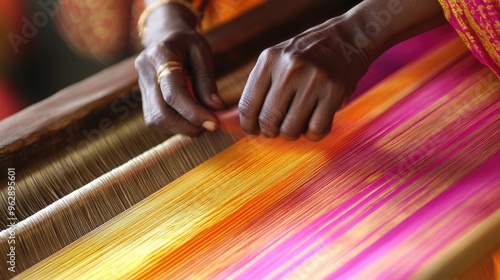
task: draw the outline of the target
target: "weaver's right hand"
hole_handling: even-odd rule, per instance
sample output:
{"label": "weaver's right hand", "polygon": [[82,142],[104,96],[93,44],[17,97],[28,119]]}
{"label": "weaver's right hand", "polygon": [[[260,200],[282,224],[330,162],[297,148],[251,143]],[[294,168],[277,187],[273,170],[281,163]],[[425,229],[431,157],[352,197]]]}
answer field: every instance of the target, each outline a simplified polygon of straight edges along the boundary
{"label": "weaver's right hand", "polygon": [[[196,19],[190,11],[181,5],[173,4],[167,4],[158,8],[151,13],[147,21],[147,32],[144,36],[143,43],[146,48],[140,54],[136,60],[135,65],[139,75],[139,85],[141,90],[145,123],[149,127],[165,133],[196,135],[208,130],[213,131],[217,129],[219,125],[218,118],[210,111],[223,109],[224,105],[217,93],[213,69],[212,54],[209,45],[203,36],[196,31]],[[159,79],[157,71],[168,62],[171,71],[164,71],[164,76]],[[189,76],[192,80],[192,88],[190,81]],[[179,65],[182,69],[174,66]]]}

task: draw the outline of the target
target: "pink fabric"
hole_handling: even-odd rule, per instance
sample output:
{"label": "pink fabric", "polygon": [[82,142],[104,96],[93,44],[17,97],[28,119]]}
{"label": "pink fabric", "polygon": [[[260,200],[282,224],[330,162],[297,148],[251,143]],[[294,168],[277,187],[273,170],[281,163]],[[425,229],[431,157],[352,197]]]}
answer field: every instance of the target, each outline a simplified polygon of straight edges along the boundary
{"label": "pink fabric", "polygon": [[407,40],[393,47],[387,51],[374,62],[373,62],[368,71],[358,84],[357,88],[351,99],[355,99],[391,74],[395,72],[404,66],[422,56],[430,50],[429,45],[434,46],[442,44],[449,41],[452,38],[457,36],[452,27],[448,25],[444,25],[444,26],[437,28]]}
{"label": "pink fabric", "polygon": [[487,66],[500,78],[500,0],[439,0],[444,9],[449,22],[456,30],[466,44],[477,59]]}

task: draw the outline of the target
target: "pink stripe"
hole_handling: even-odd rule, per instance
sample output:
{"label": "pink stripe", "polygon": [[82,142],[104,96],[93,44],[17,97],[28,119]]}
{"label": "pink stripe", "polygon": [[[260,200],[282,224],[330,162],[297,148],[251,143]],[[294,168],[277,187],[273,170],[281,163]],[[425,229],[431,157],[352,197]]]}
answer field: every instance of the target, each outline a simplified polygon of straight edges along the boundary
{"label": "pink stripe", "polygon": [[[343,279],[353,277],[367,265],[401,245],[419,228],[425,227],[432,228],[432,224],[428,224],[438,213],[449,212],[453,213],[454,208],[468,201],[477,201],[474,206],[461,211],[455,229],[448,228],[444,231],[439,232],[439,241],[434,242],[431,250],[426,250],[426,253],[419,256],[412,254],[411,258],[417,258],[417,265],[401,273],[390,268],[377,276],[383,279],[406,279],[415,273],[425,263],[428,258],[453,241],[456,237],[482,220],[500,209],[500,200],[496,199],[500,196],[500,174],[497,169],[500,164],[500,153],[498,153],[459,181],[451,188],[444,192],[399,225],[368,249],[347,264],[341,269],[330,275],[328,279]],[[482,197],[476,194],[482,191]],[[489,192],[484,192],[485,188]]]}
{"label": "pink stripe", "polygon": [[[496,135],[500,134],[500,130],[498,119],[500,118],[500,111],[498,107],[499,103],[497,102],[495,107],[490,109],[491,110],[486,109],[482,111],[482,116],[469,116],[474,119],[478,118],[482,120],[474,125],[462,134],[453,139],[448,139],[448,142],[453,143],[461,139],[467,135],[483,126],[487,127],[491,131],[499,131]],[[343,271],[350,271],[348,270],[356,271],[360,270],[360,263],[365,263],[365,264],[371,260],[375,260],[384,254],[388,254],[392,247],[390,246],[385,246],[385,251],[381,252],[379,247],[384,245],[385,240],[393,238],[391,234],[383,240],[380,240],[381,244],[375,244],[370,248],[366,250],[356,258],[354,259],[343,268],[337,272],[340,276]],[[457,147],[455,151],[451,151],[448,155],[442,157],[431,166],[422,171],[416,177],[424,176],[433,168],[437,165],[445,161],[452,161],[453,156],[456,154],[456,151],[462,150],[467,143],[465,143]],[[365,259],[366,256],[371,254],[375,250],[379,250],[378,254],[370,258]],[[408,219],[403,225],[403,228],[412,220]],[[420,262],[415,268],[416,269],[422,265]],[[438,203],[443,203],[443,207],[446,207],[445,203],[442,201]],[[419,261],[421,262],[425,261],[425,257]],[[487,122],[491,125],[486,126]],[[399,227],[395,229],[397,233],[397,229],[402,227]],[[446,134],[441,137],[445,138]],[[498,135],[496,139],[500,138]],[[464,197],[465,200],[468,197]],[[348,276],[347,274],[342,276]]]}

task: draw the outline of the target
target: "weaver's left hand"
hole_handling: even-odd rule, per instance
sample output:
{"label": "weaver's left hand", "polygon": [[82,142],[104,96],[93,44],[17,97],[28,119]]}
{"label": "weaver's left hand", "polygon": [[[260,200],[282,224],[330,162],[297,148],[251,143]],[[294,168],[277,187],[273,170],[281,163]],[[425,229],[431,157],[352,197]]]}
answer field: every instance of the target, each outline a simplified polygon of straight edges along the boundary
{"label": "weaver's left hand", "polygon": [[[137,58],[135,65],[139,75],[139,84],[143,98],[143,105],[144,117],[146,125],[163,133],[172,134],[198,135],[206,130],[214,131],[219,126],[216,116],[210,111],[222,109],[224,105],[217,92],[212,63],[212,55],[209,44],[203,36],[195,30],[196,20],[192,13],[181,5],[170,3],[159,7],[150,15],[148,23],[148,31],[143,39],[145,48]],[[193,91],[191,91],[189,79],[185,75],[192,76]]]}
{"label": "weaver's left hand", "polygon": [[337,28],[339,21],[334,19],[311,29],[289,40],[268,49],[261,54],[250,76],[239,103],[240,118],[241,126],[247,134],[256,136],[260,134],[271,139],[278,136],[286,140],[295,140],[302,135],[313,141],[319,141],[330,132],[334,115],[352,93],[358,81],[368,68],[369,63],[367,57],[361,50],[350,57],[346,57],[345,47],[354,49],[353,44],[343,38]]}

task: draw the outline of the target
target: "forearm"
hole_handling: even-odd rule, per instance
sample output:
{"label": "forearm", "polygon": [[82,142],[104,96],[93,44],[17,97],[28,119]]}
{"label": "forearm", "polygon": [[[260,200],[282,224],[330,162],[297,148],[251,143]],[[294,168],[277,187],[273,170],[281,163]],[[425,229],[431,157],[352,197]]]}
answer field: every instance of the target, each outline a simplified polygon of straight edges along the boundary
{"label": "forearm", "polygon": [[362,52],[372,61],[392,46],[407,39],[446,23],[445,17],[437,0],[366,0],[361,3],[342,16],[340,27],[343,34],[349,34],[347,40],[350,40],[353,46]]}

